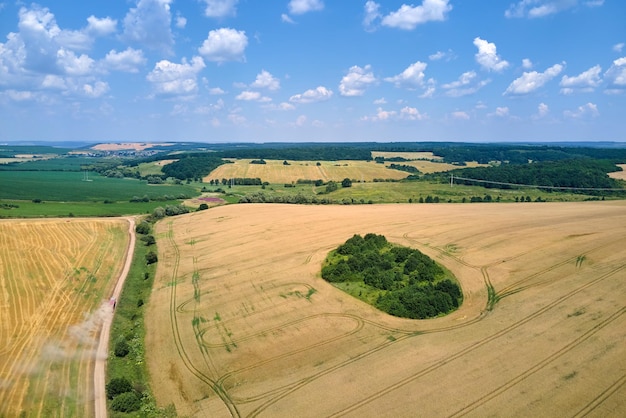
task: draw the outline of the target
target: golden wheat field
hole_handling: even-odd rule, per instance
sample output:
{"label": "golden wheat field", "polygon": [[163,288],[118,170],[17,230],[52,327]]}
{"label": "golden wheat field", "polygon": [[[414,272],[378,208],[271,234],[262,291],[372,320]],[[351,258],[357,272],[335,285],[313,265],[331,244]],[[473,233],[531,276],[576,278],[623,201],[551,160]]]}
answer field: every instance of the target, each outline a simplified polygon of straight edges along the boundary
{"label": "golden wheat field", "polygon": [[609,177],[620,180],[626,180],[626,164],[617,164],[618,167],[622,168],[622,171],[613,172],[609,173]]}
{"label": "golden wheat field", "polygon": [[[622,416],[626,415],[626,202],[376,205],[346,206],[247,205],[225,206],[163,220],[157,225],[159,264],[147,313],[147,359],[156,398],[160,406],[174,403],[180,415],[206,417],[272,417],[557,416]],[[351,297],[319,278],[321,263],[328,253],[353,235],[370,233],[383,234],[392,242],[417,248],[446,266],[460,281],[465,297],[462,307],[448,316],[420,321],[391,317]]]}
{"label": "golden wheat field", "polygon": [[[387,179],[400,180],[406,178],[410,173],[389,168],[391,161],[380,164],[370,161],[356,161],[352,160],[340,161],[320,161],[318,166],[316,161],[289,161],[289,165],[284,165],[284,160],[266,160],[266,164],[251,164],[249,159],[234,160],[232,164],[224,164],[212,171],[203,181],[217,180],[235,178],[259,178],[263,181],[275,184],[296,182],[300,180],[306,180],[341,181],[346,178],[356,181],[370,182],[376,179]],[[447,163],[425,160],[414,160],[395,163],[402,165],[407,165],[415,167],[422,173],[431,173],[448,171],[459,167]],[[415,154],[425,158],[422,154],[433,154],[429,153],[386,153],[380,152],[372,155],[387,154],[387,158],[395,156],[401,156],[408,158],[418,158]],[[466,167],[474,167],[479,165],[470,161]]]}
{"label": "golden wheat field", "polygon": [[24,416],[29,417],[71,416],[80,417],[93,416],[93,371],[99,326],[108,306],[102,300],[109,294],[122,266],[128,243],[128,222],[124,220],[55,219],[51,220],[0,220],[0,417]]}
{"label": "golden wheat field", "polygon": [[283,165],[284,160],[266,160],[266,164],[251,164],[249,159],[234,160],[232,164],[225,164],[212,171],[203,181],[208,183],[211,179],[250,178],[260,178],[263,182],[276,183],[288,183],[295,182],[300,179],[331,181],[341,181],[346,178],[353,179],[357,181],[372,181],[376,179],[392,179],[399,180],[407,177],[409,173],[387,168],[387,164],[377,164],[373,161],[322,161],[318,162],[314,161],[289,161],[289,165]]}

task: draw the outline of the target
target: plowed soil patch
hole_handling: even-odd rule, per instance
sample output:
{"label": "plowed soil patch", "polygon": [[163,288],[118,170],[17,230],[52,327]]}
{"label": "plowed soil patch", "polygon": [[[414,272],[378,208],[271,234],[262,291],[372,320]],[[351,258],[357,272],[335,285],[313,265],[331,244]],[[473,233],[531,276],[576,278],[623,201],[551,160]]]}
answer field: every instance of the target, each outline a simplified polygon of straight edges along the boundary
{"label": "plowed soil patch", "polygon": [[[626,202],[587,202],[583,203],[453,204],[330,206],[250,205],[226,206],[164,220],[158,226],[159,267],[147,314],[147,353],[155,394],[160,405],[174,403],[179,414],[194,416],[313,416],[575,416],[623,416],[626,412],[626,246]],[[327,253],[353,235],[370,233],[384,234],[390,241],[416,248],[448,267],[459,279],[466,297],[461,308],[447,317],[418,321],[391,317],[343,293],[320,278],[320,266]]]}
{"label": "plowed soil patch", "polygon": [[0,416],[93,416],[93,371],[99,326],[103,315],[110,315],[112,308],[103,303],[121,269],[128,242],[128,223],[123,220],[69,220],[58,219],[54,220],[0,220]]}

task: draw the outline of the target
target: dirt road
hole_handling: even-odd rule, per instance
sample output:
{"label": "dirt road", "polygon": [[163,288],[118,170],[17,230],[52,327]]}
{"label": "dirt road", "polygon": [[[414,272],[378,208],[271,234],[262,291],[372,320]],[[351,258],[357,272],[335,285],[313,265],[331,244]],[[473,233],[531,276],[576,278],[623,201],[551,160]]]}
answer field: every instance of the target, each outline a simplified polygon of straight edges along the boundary
{"label": "dirt road", "polygon": [[103,418],[107,416],[107,412],[105,388],[105,369],[108,351],[110,329],[113,317],[115,302],[119,297],[132,262],[135,244],[135,219],[130,217],[126,218],[129,222],[129,232],[130,238],[125,263],[112,294],[110,300],[103,302],[102,310],[106,313],[103,320],[96,357],[94,375],[94,392],[95,414],[96,418]]}

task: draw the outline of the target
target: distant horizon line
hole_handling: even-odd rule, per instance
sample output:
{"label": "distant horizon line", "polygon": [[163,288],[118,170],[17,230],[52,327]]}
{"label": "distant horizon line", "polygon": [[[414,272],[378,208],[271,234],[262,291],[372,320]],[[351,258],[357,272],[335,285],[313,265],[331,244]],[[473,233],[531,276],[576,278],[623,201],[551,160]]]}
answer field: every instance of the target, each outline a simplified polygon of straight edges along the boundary
{"label": "distant horizon line", "polygon": [[348,141],[253,141],[228,141],[210,142],[191,140],[118,140],[102,141],[68,140],[13,140],[0,142],[0,146],[17,145],[21,145],[25,146],[32,145],[73,144],[89,145],[110,144],[205,144],[213,145],[242,144],[256,144],[260,145],[275,144],[367,144],[424,143],[428,144],[432,143],[451,144],[492,144],[515,145],[540,145],[555,144],[559,145],[566,144],[622,144],[626,145],[626,139],[624,140],[583,140],[561,141],[484,141],[462,140],[412,140]]}

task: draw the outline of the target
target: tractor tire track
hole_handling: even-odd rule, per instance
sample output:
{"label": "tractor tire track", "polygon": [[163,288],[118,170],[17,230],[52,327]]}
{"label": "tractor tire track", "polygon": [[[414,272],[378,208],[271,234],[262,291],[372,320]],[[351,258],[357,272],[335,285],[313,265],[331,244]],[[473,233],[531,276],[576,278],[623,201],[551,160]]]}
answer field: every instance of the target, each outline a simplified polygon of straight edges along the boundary
{"label": "tractor tire track", "polygon": [[592,286],[599,283],[618,272],[624,269],[626,265],[622,265],[607,273],[574,289],[522,319],[485,338],[474,343],[463,349],[408,377],[403,379],[398,382],[370,395],[367,399],[363,400],[337,412],[330,416],[337,417],[355,411],[361,407],[374,401],[434,371],[439,369],[445,365],[464,356],[489,343],[498,339],[516,329],[529,322],[575,295]]}
{"label": "tractor tire track", "polygon": [[624,375],[604,390],[593,399],[578,412],[572,418],[578,418],[587,416],[597,408],[605,401],[613,395],[625,385],[626,385],[626,375]]}
{"label": "tractor tire track", "polygon": [[180,262],[180,250],[175,242],[172,221],[168,225],[168,230],[166,237],[173,251],[174,260],[172,270],[172,286],[170,286],[170,302],[169,311],[171,328],[179,358],[182,360],[184,365],[188,371],[201,381],[209,385],[220,398],[233,417],[239,417],[240,414],[236,406],[229,397],[227,392],[215,382],[212,378],[201,371],[194,365],[186,351],[183,342],[179,329],[178,320],[176,314],[177,308],[176,303],[177,281],[176,283]]}
{"label": "tractor tire track", "polygon": [[483,405],[492,399],[495,398],[544,368],[552,362],[564,355],[588,339],[600,330],[610,324],[623,315],[626,311],[626,307],[623,307],[617,311],[603,321],[599,323],[560,349],[533,366],[494,390],[486,394],[460,410],[449,416],[452,417],[457,417],[465,415]]}

